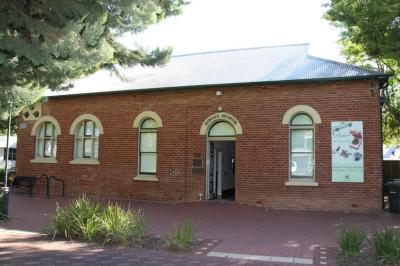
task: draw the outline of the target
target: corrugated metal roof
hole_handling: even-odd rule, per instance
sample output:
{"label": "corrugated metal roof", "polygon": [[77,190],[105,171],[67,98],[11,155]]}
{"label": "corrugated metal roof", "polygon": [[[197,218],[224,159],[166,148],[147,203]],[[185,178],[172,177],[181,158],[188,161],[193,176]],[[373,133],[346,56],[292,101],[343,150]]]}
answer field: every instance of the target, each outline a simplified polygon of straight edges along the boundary
{"label": "corrugated metal roof", "polygon": [[295,44],[297,45],[275,46],[207,52],[173,56],[166,66],[153,68],[149,67],[145,68],[139,66],[121,71],[124,75],[128,77],[128,81],[123,81],[105,71],[100,71],[90,76],[75,81],[73,88],[67,91],[55,92],[48,91],[45,96],[54,96],[95,93],[120,91],[154,89],[228,84],[281,82],[315,80],[359,79],[365,77],[374,77],[385,76],[383,73],[364,69],[354,66],[308,55],[308,44]]}

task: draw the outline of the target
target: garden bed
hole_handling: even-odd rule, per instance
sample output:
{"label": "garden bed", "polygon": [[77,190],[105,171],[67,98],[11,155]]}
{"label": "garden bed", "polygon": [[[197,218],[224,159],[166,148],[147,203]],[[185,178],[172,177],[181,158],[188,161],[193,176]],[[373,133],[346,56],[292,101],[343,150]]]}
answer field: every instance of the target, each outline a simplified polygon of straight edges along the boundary
{"label": "garden bed", "polygon": [[198,244],[195,238],[194,227],[189,219],[180,223],[174,224],[169,234],[164,237],[152,236],[148,231],[147,219],[142,210],[129,208],[125,209],[114,203],[102,204],[84,197],[80,197],[64,207],[57,206],[55,215],[51,218],[49,229],[47,229],[47,237],[52,237],[53,239],[72,240],[96,244],[111,245],[122,245],[128,247],[132,247],[159,250],[166,250],[176,252],[189,252]]}
{"label": "garden bed", "polygon": [[397,228],[386,228],[382,230],[374,227],[369,235],[365,229],[359,226],[351,228],[342,227],[338,232],[337,241],[340,247],[338,248],[329,249],[328,256],[333,263],[334,260],[338,266],[359,266],[363,265],[379,266],[400,265],[400,230]]}
{"label": "garden bed", "polygon": [[372,251],[367,249],[363,249],[358,256],[354,257],[350,257],[346,256],[343,255],[338,247],[330,247],[332,248],[327,248],[327,257],[328,265],[347,266],[383,266],[388,265],[376,259],[375,255]]}

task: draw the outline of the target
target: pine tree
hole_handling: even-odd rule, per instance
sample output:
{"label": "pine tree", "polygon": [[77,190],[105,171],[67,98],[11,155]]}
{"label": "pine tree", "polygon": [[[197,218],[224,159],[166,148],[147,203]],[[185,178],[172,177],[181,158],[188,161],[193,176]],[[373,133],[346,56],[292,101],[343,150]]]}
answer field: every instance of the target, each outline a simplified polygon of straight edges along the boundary
{"label": "pine tree", "polygon": [[129,67],[139,64],[143,66],[154,66],[166,63],[171,53],[171,49],[158,49],[148,52],[142,48],[131,50],[118,43],[118,38],[125,33],[138,33],[143,31],[151,24],[156,23],[169,16],[176,15],[180,13],[185,0],[37,0],[1,0],[0,5],[0,112],[4,114],[8,106],[7,101],[12,100],[14,106],[13,111],[18,111],[21,107],[37,100],[47,88],[55,90],[67,89],[66,82],[95,72],[100,69],[108,69],[116,71],[115,66]]}

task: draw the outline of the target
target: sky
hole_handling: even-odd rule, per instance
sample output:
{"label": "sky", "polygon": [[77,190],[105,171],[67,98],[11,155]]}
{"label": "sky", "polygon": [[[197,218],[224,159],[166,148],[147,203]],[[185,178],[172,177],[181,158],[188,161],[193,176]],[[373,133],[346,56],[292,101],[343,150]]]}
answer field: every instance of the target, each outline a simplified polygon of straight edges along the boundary
{"label": "sky", "polygon": [[[155,25],[151,25],[146,31],[137,35],[128,34],[119,40],[124,44],[133,49],[138,45],[149,49],[157,47],[172,47],[175,55],[200,52],[243,48],[304,43],[310,43],[309,54],[315,56],[342,62],[346,62],[344,58],[340,56],[340,51],[337,43],[340,31],[332,26],[322,17],[326,9],[321,6],[328,0],[192,0],[190,4],[184,7],[181,15],[168,18]],[[99,86],[114,87],[121,83],[120,79],[103,70],[81,80],[74,85],[77,92],[81,88],[97,90]],[[130,72],[124,72],[128,77]],[[49,96],[55,92],[49,92]]]}
{"label": "sky", "polygon": [[340,31],[331,25],[321,17],[326,9],[321,5],[330,0],[192,0],[190,4],[184,7],[181,15],[169,18],[149,27],[146,31],[138,35],[128,35],[121,39],[126,46],[134,48],[138,44],[148,48],[173,46],[174,54],[181,54],[230,49],[301,43],[310,43],[310,54],[316,56],[343,62],[345,61],[340,52],[337,43]]}

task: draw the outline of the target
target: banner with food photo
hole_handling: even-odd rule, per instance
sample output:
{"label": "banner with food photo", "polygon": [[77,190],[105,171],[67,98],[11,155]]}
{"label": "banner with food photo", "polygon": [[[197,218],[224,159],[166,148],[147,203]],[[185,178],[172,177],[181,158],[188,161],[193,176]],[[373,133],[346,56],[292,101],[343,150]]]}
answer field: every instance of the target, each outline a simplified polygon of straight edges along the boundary
{"label": "banner with food photo", "polygon": [[343,121],[339,122],[331,122],[332,146],[332,182],[351,182],[364,183],[364,162],[363,139],[363,121]]}

